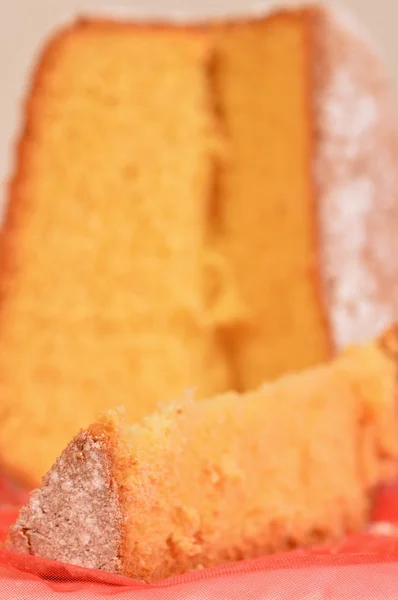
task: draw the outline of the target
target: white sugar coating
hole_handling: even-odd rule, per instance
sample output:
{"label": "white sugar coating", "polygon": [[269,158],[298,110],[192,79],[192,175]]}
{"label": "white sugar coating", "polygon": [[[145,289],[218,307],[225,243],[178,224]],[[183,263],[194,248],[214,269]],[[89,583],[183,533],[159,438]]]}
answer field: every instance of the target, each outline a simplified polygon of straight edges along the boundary
{"label": "white sugar coating", "polygon": [[390,86],[380,61],[363,37],[357,37],[352,27],[346,29],[345,22],[328,12],[327,23],[318,41],[327,61],[318,66],[317,76],[322,83],[317,90],[316,106],[317,124],[317,152],[314,171],[317,187],[323,285],[334,343],[337,349],[353,343],[363,343],[380,334],[396,318],[398,269],[395,256],[398,251],[398,138]]}
{"label": "white sugar coating", "polygon": [[[335,70],[329,83],[329,93],[323,108],[324,117],[329,127],[333,125],[334,131],[334,136],[341,139],[345,143],[352,144],[355,150],[357,148],[359,137],[365,134],[376,123],[378,114],[378,108],[374,96],[369,94],[358,95],[357,90],[350,71],[344,64]],[[336,101],[336,98],[346,98],[347,102],[342,102]]]}

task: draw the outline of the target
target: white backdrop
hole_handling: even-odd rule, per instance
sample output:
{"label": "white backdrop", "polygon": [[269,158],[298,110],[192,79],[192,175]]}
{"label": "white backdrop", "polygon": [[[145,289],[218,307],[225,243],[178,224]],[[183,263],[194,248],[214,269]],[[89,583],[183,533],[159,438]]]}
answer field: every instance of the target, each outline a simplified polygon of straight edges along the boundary
{"label": "white backdrop", "polygon": [[[5,186],[12,163],[13,142],[18,129],[21,110],[21,103],[31,68],[44,37],[49,34],[56,23],[88,10],[93,13],[101,4],[101,0],[0,0],[0,187],[0,205],[4,196]],[[398,0],[340,0],[339,3],[355,11],[360,18],[372,31],[383,51],[392,75],[398,89],[398,37],[397,33],[398,13]],[[259,2],[253,4],[253,0],[119,0],[119,2],[108,0],[107,5],[111,9],[119,7],[149,16],[165,16],[174,11],[191,13],[201,11],[203,15],[222,12],[243,12],[247,7],[260,6]],[[262,4],[266,6],[267,0],[263,0]]]}

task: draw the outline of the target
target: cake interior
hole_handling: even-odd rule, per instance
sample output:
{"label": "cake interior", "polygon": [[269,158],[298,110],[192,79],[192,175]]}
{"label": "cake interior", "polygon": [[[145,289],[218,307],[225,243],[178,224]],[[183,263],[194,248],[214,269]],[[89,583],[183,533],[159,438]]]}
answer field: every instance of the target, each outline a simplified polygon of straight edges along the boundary
{"label": "cake interior", "polygon": [[[69,439],[106,409],[125,404],[133,422],[194,386],[198,398],[233,389],[243,392],[286,371],[307,367],[328,357],[329,346],[317,284],[316,204],[310,171],[314,145],[311,82],[310,12],[282,12],[263,21],[191,28],[147,27],[103,21],[84,21],[61,32],[47,47],[33,83],[6,227],[0,328],[1,446],[12,449],[12,468],[22,465],[21,476],[38,479],[46,472]],[[16,444],[22,423],[15,415],[23,415],[35,447],[34,457],[28,444]]]}
{"label": "cake interior", "polygon": [[216,73],[216,88],[219,100],[219,112],[227,139],[228,153],[225,168],[221,170],[219,191],[222,216],[222,245],[225,259],[230,266],[238,296],[243,303],[246,320],[243,327],[235,328],[230,338],[230,351],[234,357],[235,379],[243,390],[252,389],[266,378],[272,379],[287,371],[305,368],[327,358],[330,350],[319,294],[317,255],[317,214],[312,168],[315,146],[312,107],[311,61],[316,60],[311,54],[311,13],[307,11],[279,14],[264,21],[234,25],[219,29],[218,66]]}
{"label": "cake interior", "polygon": [[379,340],[366,346],[352,348],[326,364],[295,374],[288,375],[246,394],[227,393],[198,402],[189,401],[176,403],[132,425],[125,422],[120,412],[110,411],[75,437],[54,464],[10,531],[8,547],[15,550],[95,568],[117,572],[146,581],[154,581],[189,571],[299,547],[329,542],[362,528],[368,519],[375,487],[396,477],[398,447],[396,409],[396,331],[390,330]]}

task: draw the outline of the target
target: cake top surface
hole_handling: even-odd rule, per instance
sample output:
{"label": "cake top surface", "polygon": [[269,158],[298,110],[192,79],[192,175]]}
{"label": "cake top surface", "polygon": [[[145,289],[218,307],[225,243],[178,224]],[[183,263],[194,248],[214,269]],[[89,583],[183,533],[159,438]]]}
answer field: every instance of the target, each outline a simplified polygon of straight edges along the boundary
{"label": "cake top surface", "polygon": [[[338,3],[331,3],[326,0],[253,0],[249,3],[242,0],[234,0],[228,3],[227,8],[222,1],[215,2],[209,1],[203,4],[192,6],[183,6],[179,3],[170,1],[160,6],[155,2],[139,6],[132,6],[121,2],[113,4],[106,2],[79,12],[83,16],[91,19],[110,19],[122,22],[141,23],[165,23],[179,25],[191,25],[212,22],[221,22],[253,20],[261,20],[279,12],[286,12],[309,9],[325,10],[339,18],[340,22],[355,35],[366,39],[371,43],[372,37],[365,26],[356,19],[352,13]],[[71,14],[69,10],[62,19],[66,22],[70,21]]]}
{"label": "cake top surface", "polygon": [[164,21],[172,23],[193,23],[202,21],[256,18],[263,18],[273,13],[281,10],[298,9],[313,6],[323,6],[325,1],[305,2],[298,0],[254,0],[248,3],[241,0],[228,1],[227,9],[224,2],[209,2],[199,5],[181,7],[180,3],[169,2],[161,7],[155,6],[129,6],[125,4],[112,4],[104,3],[88,13],[93,16],[102,16],[131,21]]}

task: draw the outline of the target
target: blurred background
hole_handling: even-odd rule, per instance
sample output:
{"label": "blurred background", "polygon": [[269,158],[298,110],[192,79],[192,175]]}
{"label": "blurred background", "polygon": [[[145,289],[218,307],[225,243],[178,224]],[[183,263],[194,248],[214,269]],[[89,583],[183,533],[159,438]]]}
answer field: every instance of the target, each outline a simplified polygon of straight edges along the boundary
{"label": "blurred background", "polygon": [[[4,198],[5,183],[10,170],[14,137],[18,129],[21,110],[21,102],[27,83],[27,79],[44,37],[50,33],[55,24],[85,11],[96,12],[101,8],[108,11],[125,12],[130,11],[141,17],[153,16],[160,17],[173,13],[193,15],[197,14],[204,15],[232,13],[240,13],[250,9],[257,10],[276,0],[256,2],[252,0],[124,0],[103,2],[99,0],[0,0],[0,161],[0,207]],[[385,56],[390,71],[393,76],[398,99],[398,37],[397,33],[398,13],[398,0],[339,0],[338,4],[355,12],[358,17],[372,32]],[[325,4],[335,5],[334,1],[325,0]]]}

